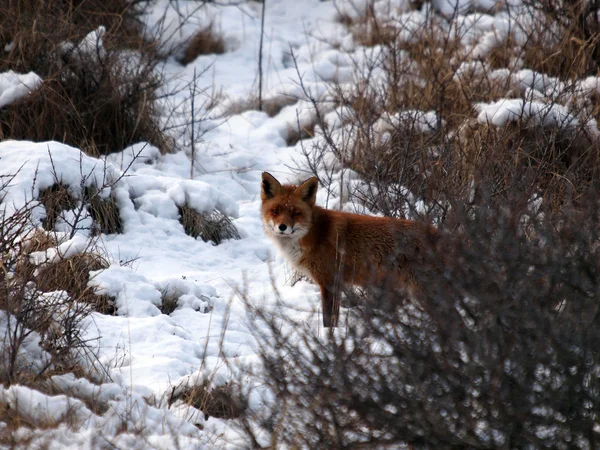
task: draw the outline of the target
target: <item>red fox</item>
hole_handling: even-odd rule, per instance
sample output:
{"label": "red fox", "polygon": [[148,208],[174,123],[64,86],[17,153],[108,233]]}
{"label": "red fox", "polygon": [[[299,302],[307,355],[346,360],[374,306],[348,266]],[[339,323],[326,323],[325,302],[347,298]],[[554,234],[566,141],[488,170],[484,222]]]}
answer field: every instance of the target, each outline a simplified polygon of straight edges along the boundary
{"label": "red fox", "polygon": [[338,320],[341,289],[343,284],[365,287],[384,284],[391,289],[399,289],[411,296],[416,296],[420,291],[416,281],[415,273],[422,268],[428,246],[435,245],[440,232],[432,226],[410,220],[368,216],[324,209],[315,205],[318,181],[315,176],[298,185],[283,185],[268,173],[263,172],[261,196],[262,202],[261,213],[266,234],[275,242],[287,260],[295,269],[309,277],[320,287],[324,327],[336,327]]}

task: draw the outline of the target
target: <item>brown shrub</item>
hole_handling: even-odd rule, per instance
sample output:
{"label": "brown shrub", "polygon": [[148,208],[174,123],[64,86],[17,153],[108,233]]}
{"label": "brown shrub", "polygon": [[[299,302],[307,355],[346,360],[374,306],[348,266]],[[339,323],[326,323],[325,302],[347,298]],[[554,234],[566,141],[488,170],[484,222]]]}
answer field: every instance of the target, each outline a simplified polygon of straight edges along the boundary
{"label": "brown shrub", "polygon": [[308,126],[300,127],[297,126],[288,128],[288,133],[286,141],[287,146],[293,146],[297,144],[301,140],[313,138],[315,133],[315,128],[316,122],[312,122],[307,125]]}
{"label": "brown shrub", "polygon": [[[146,44],[141,37],[137,21],[138,9],[132,3],[119,0],[102,1],[84,0],[77,2],[43,2],[39,0],[29,0],[0,6],[0,47],[8,46],[9,51],[0,56],[0,71],[35,72],[44,80],[40,88],[29,95],[0,110],[0,139],[25,139],[38,141],[55,140],[78,147],[95,156],[121,150],[131,144],[142,141],[150,142],[166,152],[170,147],[159,129],[154,106],[155,92],[161,81],[154,68],[159,60],[152,44]],[[105,55],[99,54],[84,56],[66,43],[78,44],[82,39],[101,25],[108,28],[102,39],[107,50]],[[132,54],[139,56],[139,62],[131,64]],[[121,53],[122,48],[135,48],[135,52],[128,50],[129,54]]]}
{"label": "brown shrub", "polygon": [[[85,302],[92,303],[95,308],[108,312],[102,300],[111,301],[105,297],[93,297],[91,289],[86,286],[90,271],[107,267],[106,261],[96,255],[84,254],[62,259],[59,263],[40,267],[34,265],[30,258],[32,252],[48,250],[58,244],[56,236],[41,230],[30,230],[31,213],[36,206],[34,202],[10,216],[0,216],[0,253],[2,257],[2,270],[0,274],[0,309],[11,316],[5,324],[7,331],[0,346],[0,383],[5,385],[16,384],[25,384],[37,389],[50,374],[72,372],[85,375],[85,371],[80,364],[80,358],[84,355],[90,356],[82,329],[82,323],[92,310]],[[49,360],[32,362],[23,357],[23,345],[39,338],[39,344],[49,355]],[[67,296],[56,290],[69,292]]]}
{"label": "brown shrub", "polygon": [[477,189],[482,190],[493,197],[500,196],[510,201],[514,195],[541,193],[551,209],[558,210],[566,201],[575,202],[588,191],[591,185],[599,177],[600,149],[598,140],[586,132],[585,128],[570,128],[551,126],[535,126],[523,121],[513,122],[501,127],[469,121],[463,126],[452,142],[453,150],[461,158],[462,178],[463,183],[473,182]]}
{"label": "brown shrub", "polygon": [[225,41],[218,35],[214,31],[212,24],[207,27],[199,31],[191,38],[189,43],[186,47],[181,62],[183,65],[187,65],[196,59],[199,55],[214,54],[221,54],[225,53]]}
{"label": "brown shrub", "polygon": [[109,234],[122,233],[122,223],[117,203],[113,194],[106,198],[101,198],[98,191],[93,188],[87,188],[84,193],[84,200],[87,205],[95,226],[94,231],[98,233]]}
{"label": "brown shrub", "polygon": [[240,239],[240,235],[229,217],[216,210],[209,213],[200,213],[188,205],[179,207],[180,218],[180,222],[183,226],[186,234],[194,238],[200,237],[205,242],[212,241],[214,245],[220,244],[223,240],[230,239]]}
{"label": "brown shrub", "polygon": [[252,97],[245,101],[231,104],[224,113],[228,116],[240,114],[246,111],[253,110],[258,110],[262,105],[262,110],[270,117],[276,116],[284,107],[292,105],[298,102],[298,98],[292,96],[280,95],[274,97],[262,99],[262,104],[261,106],[258,97]]}
{"label": "brown shrub", "polygon": [[46,211],[46,216],[43,222],[44,229],[48,231],[54,230],[59,215],[64,211],[75,209],[78,204],[78,200],[72,196],[68,189],[68,186],[61,183],[57,183],[48,188],[40,191],[39,199]]}
{"label": "brown shrub", "polygon": [[174,401],[181,400],[201,411],[205,414],[205,419],[212,417],[226,419],[231,419],[240,417],[247,408],[247,402],[241,395],[238,388],[233,383],[229,383],[210,389],[210,381],[206,380],[197,386],[187,387],[182,389],[176,394],[174,389],[169,402],[169,407]]}
{"label": "brown shrub", "polygon": [[90,272],[108,268],[110,263],[101,256],[96,254],[87,252],[61,259],[57,262],[49,264],[40,268],[35,280],[38,287],[41,291],[47,292],[63,290],[67,292],[72,299],[92,306],[94,310],[103,314],[114,314],[116,311],[114,299],[106,295],[97,295],[94,288],[87,286],[90,279]]}

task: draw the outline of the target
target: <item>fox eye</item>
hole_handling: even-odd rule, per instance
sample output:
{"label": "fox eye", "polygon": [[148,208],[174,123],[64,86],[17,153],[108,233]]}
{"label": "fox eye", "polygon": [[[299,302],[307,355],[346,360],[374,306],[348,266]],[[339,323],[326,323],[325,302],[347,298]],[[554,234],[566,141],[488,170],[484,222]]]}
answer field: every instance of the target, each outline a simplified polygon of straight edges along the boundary
{"label": "fox eye", "polygon": [[273,215],[277,215],[279,213],[279,209],[277,208],[273,208],[271,211],[271,212]]}
{"label": "fox eye", "polygon": [[297,211],[292,211],[291,214],[292,217],[297,217],[301,215],[301,213]]}

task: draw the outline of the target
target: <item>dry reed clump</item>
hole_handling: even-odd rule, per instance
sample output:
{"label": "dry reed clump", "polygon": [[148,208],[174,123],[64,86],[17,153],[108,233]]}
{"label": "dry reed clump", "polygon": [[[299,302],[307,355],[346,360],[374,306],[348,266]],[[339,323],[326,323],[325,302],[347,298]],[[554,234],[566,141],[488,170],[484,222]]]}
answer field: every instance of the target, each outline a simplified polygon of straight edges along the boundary
{"label": "dry reed clump", "polygon": [[598,17],[600,6],[595,2],[575,1],[557,2],[550,0],[526,0],[525,4],[528,8],[528,13],[535,26],[528,37],[528,41],[523,47],[524,51],[523,58],[525,66],[537,71],[566,80],[590,75],[595,76],[600,68],[600,24]]}
{"label": "dry reed clump", "polygon": [[17,64],[14,70],[22,72],[32,70],[40,74],[44,69],[43,64],[48,52],[57,44],[69,40],[79,40],[98,27],[103,25],[107,30],[106,43],[109,48],[138,48],[146,45],[149,49],[152,44],[143,42],[141,15],[143,11],[138,2],[131,2],[124,0],[77,0],[69,2],[48,2],[40,0],[20,0],[22,1],[5,3],[0,8],[1,13],[0,41],[2,45],[11,44],[8,51],[0,60],[0,69],[7,70],[7,64]]}
{"label": "dry reed clump", "polygon": [[550,209],[556,211],[567,202],[575,202],[589,190],[600,175],[600,144],[597,137],[591,136],[584,126],[577,128],[535,125],[523,120],[513,122],[501,127],[480,123],[472,120],[464,124],[451,142],[452,152],[460,156],[462,160],[455,165],[461,170],[461,180],[464,185],[473,183],[477,190],[485,192],[492,197],[498,196],[507,200],[524,193],[541,194]]}
{"label": "dry reed clump", "polygon": [[525,51],[523,47],[519,45],[511,34],[508,34],[504,39],[497,43],[491,50],[487,57],[486,61],[491,69],[503,69],[507,68],[512,69],[519,63]]}
{"label": "dry reed clump", "polygon": [[194,61],[199,55],[216,54],[222,54],[226,52],[225,43],[222,37],[215,33],[213,25],[212,24],[207,27],[199,31],[193,35],[185,49],[184,54],[180,61],[184,66]]}
{"label": "dry reed clump", "polygon": [[114,299],[107,295],[96,295],[96,289],[88,286],[90,278],[90,272],[105,269],[109,267],[108,261],[100,255],[89,252],[86,252],[66,258],[62,258],[58,261],[44,266],[38,269],[38,274],[34,277],[39,290],[44,292],[59,291],[66,291],[71,298],[79,302],[90,305],[94,310],[103,314],[115,314],[116,310]]}
{"label": "dry reed clump", "polygon": [[21,243],[19,250],[21,254],[29,254],[40,251],[45,251],[58,245],[57,237],[53,234],[41,229],[36,229],[25,238]]}
{"label": "dry reed clump", "polygon": [[226,108],[225,115],[228,116],[240,114],[247,111],[254,110],[259,110],[260,107],[269,117],[275,117],[284,107],[292,105],[298,102],[298,98],[287,95],[277,95],[279,96],[270,97],[262,99],[262,105],[257,97],[253,96],[246,100],[247,101],[234,102]]}
{"label": "dry reed clump", "polygon": [[210,382],[206,380],[199,385],[184,388],[175,394],[175,389],[169,401],[169,407],[174,401],[181,400],[190,405],[203,412],[206,420],[210,417],[226,419],[232,419],[240,417],[248,407],[247,402],[240,393],[238,387],[232,383],[227,383],[223,385],[212,388],[210,388]]}
{"label": "dry reed clump", "polygon": [[292,146],[296,145],[299,141],[307,139],[313,138],[315,134],[315,126],[317,125],[317,121],[315,120],[304,126],[289,126],[286,141],[286,146]]}
{"label": "dry reed clump", "polygon": [[339,21],[351,29],[354,41],[359,45],[370,47],[377,45],[386,45],[393,41],[398,36],[398,31],[392,24],[383,22],[380,17],[375,12],[371,3],[358,17],[353,18],[346,14],[339,14]]}
{"label": "dry reed clump", "polygon": [[[93,221],[92,232],[97,233],[111,234],[120,233],[122,230],[122,222],[120,216],[119,209],[113,194],[106,198],[101,197],[97,188],[89,187],[84,190],[82,202],[70,194],[68,186],[61,183],[56,183],[50,187],[40,191],[39,199],[46,211],[46,216],[43,222],[44,229],[51,231],[55,229],[56,221],[62,212],[81,208],[85,205]],[[78,228],[78,224],[76,223],[70,225],[74,228]]]}
{"label": "dry reed clump", "polygon": [[75,209],[79,202],[69,191],[69,187],[61,183],[56,183],[50,187],[39,191],[39,200],[46,210],[46,216],[43,222],[44,230],[51,231],[55,229],[56,222],[61,212]]}
{"label": "dry reed clump", "polygon": [[[129,2],[114,0],[107,2],[92,0],[67,3],[30,0],[23,2],[13,2],[0,7],[0,46],[10,49],[0,57],[0,71],[35,72],[44,80],[40,87],[29,95],[0,110],[0,139],[57,140],[80,148],[94,156],[119,151],[131,144],[142,141],[150,142],[166,152],[170,146],[159,128],[155,110],[155,91],[162,81],[154,69],[159,59],[152,45],[143,41],[138,22],[139,8]],[[77,46],[85,37],[88,49],[81,52]]]}
{"label": "dry reed clump", "polygon": [[200,213],[193,208],[187,205],[179,206],[180,222],[184,228],[186,234],[194,238],[200,237],[205,242],[211,241],[214,245],[218,245],[223,241],[229,239],[240,239],[240,235],[229,217],[216,210],[209,213]]}
{"label": "dry reed clump", "polygon": [[87,188],[84,193],[84,200],[95,225],[94,229],[95,233],[110,234],[122,233],[123,226],[118,207],[114,195],[104,198],[100,197],[97,189],[91,188]]}
{"label": "dry reed clump", "polygon": [[179,298],[182,294],[176,291],[175,292],[171,292],[167,289],[161,293],[161,304],[159,308],[162,314],[169,315],[173,313],[177,309]]}

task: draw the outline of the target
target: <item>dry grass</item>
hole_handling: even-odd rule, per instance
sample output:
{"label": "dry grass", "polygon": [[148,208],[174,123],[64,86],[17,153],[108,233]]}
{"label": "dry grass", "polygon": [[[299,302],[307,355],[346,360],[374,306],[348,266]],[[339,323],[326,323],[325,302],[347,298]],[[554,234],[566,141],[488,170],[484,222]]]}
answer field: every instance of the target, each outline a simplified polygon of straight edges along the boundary
{"label": "dry grass", "polygon": [[214,54],[221,54],[225,53],[225,42],[214,30],[212,25],[209,26],[197,32],[191,39],[188,45],[186,46],[184,54],[180,61],[184,66],[194,61],[199,55]]}
{"label": "dry grass", "polygon": [[215,246],[227,239],[240,239],[239,233],[229,217],[216,210],[210,213],[200,213],[187,205],[179,207],[180,218],[180,222],[183,226],[186,234],[194,238],[200,237],[205,242],[211,241]]}
{"label": "dry grass", "polygon": [[[514,33],[497,42],[483,61],[474,60],[470,47],[464,46],[458,36],[447,31],[447,21],[433,12],[409,40],[405,34],[391,32],[389,18],[376,15],[371,6],[358,18],[341,17],[341,21],[354,33],[356,41],[365,46],[379,46],[370,66],[362,70],[349,95],[347,87],[332,85],[338,104],[350,107],[351,113],[345,120],[347,137],[326,136],[316,151],[333,151],[341,165],[355,170],[372,187],[359,194],[361,201],[374,210],[393,215],[417,214],[414,206],[415,198],[424,201],[428,210],[417,215],[437,214],[437,220],[444,221],[450,206],[467,205],[485,199],[496,202],[515,201],[525,195],[542,197],[549,211],[558,212],[563,206],[576,204],[599,179],[600,143],[598,136],[584,124],[589,118],[600,118],[596,94],[584,94],[574,103],[570,93],[575,79],[598,73],[597,22],[592,19],[596,5],[580,11],[581,2],[565,3],[563,11],[555,2],[543,1],[529,4],[538,21],[523,44],[523,29],[517,42]],[[529,102],[532,98],[549,106],[555,102],[579,120],[579,126],[539,125],[525,118],[498,127],[477,122],[478,103],[491,103],[503,99],[521,99]],[[532,97],[532,90],[512,74],[522,67],[532,68],[549,75],[559,76],[566,83],[563,93],[542,100]],[[439,121],[430,130],[404,120],[399,123],[389,120],[411,111],[435,113]],[[371,74],[381,70],[385,73],[384,81],[370,79]],[[313,154],[309,159],[309,164],[317,165],[320,157]],[[555,34],[561,28],[565,34]],[[382,119],[388,126],[381,127]]]}
{"label": "dry grass", "polygon": [[[270,117],[275,117],[284,107],[292,105],[298,102],[298,98],[291,96],[282,95],[279,96],[268,98],[262,100],[262,110]],[[260,106],[259,98],[255,97],[252,97],[245,101],[234,103],[229,106],[225,112],[226,117],[227,116],[240,114],[246,111],[254,110],[258,110]]]}
{"label": "dry grass", "polygon": [[316,120],[308,125],[300,128],[296,127],[289,127],[286,142],[287,146],[293,146],[297,144],[301,140],[313,138],[315,133],[315,126],[317,125]]}
{"label": "dry grass", "polygon": [[[118,151],[136,142],[148,141],[165,152],[170,150],[169,144],[159,129],[154,105],[155,91],[161,82],[154,69],[159,59],[152,43],[146,43],[141,36],[138,20],[139,11],[137,6],[123,0],[100,1],[96,0],[84,0],[76,2],[44,2],[39,0],[13,2],[0,6],[0,47],[8,46],[9,51],[0,56],[0,71],[13,70],[20,73],[35,72],[44,80],[40,88],[24,98],[0,110],[0,139],[25,139],[37,141],[55,140],[78,147],[94,156]],[[107,29],[102,41],[107,54],[81,56],[78,52],[65,46],[66,41],[77,45],[87,35],[102,25]],[[131,64],[132,57],[140,58],[138,63]]]}
{"label": "dry grass", "polygon": [[597,75],[600,68],[600,23],[597,18],[600,6],[594,2],[577,1],[557,2],[551,0],[531,1],[524,2],[530,7],[530,13],[536,26],[529,36],[529,40],[524,47],[524,53],[523,57],[525,66],[545,74],[559,77],[565,81],[572,78]]}
{"label": "dry grass", "polygon": [[98,195],[98,191],[93,188],[87,188],[84,194],[84,200],[87,205],[95,225],[94,232],[105,234],[112,234],[121,233],[123,228],[118,206],[114,195],[111,195],[107,198],[102,198]]}
{"label": "dry grass", "polygon": [[173,313],[177,309],[178,303],[179,298],[181,294],[177,292],[172,293],[168,294],[166,289],[163,293],[162,291],[160,310],[162,314],[169,315]]}
{"label": "dry grass", "polygon": [[241,416],[247,408],[247,403],[240,394],[239,390],[233,383],[228,383],[211,389],[209,380],[205,380],[201,385],[181,389],[177,394],[173,394],[169,400],[169,407],[174,401],[181,400],[201,411],[205,414],[205,419],[212,417],[226,419],[233,419]]}
{"label": "dry grass", "polygon": [[[0,42],[3,46],[11,42],[14,43],[12,50],[0,60],[2,65],[11,62],[18,64],[15,69],[20,71],[33,70],[37,72],[43,70],[43,59],[38,59],[36,67],[27,69],[32,59],[29,52],[37,52],[43,58],[45,51],[57,43],[56,39],[61,38],[65,40],[83,38],[86,34],[100,26],[106,27],[107,31],[106,45],[110,48],[138,48],[142,45],[152,45],[143,42],[141,34],[142,28],[140,17],[141,10],[138,4],[124,0],[78,0],[67,2],[47,2],[39,0],[21,0],[17,2],[4,2],[0,7],[2,20],[0,30]],[[0,65],[3,71],[8,67]]]}
{"label": "dry grass", "polygon": [[49,249],[58,245],[57,239],[55,235],[46,231],[40,229],[36,229],[33,233],[29,234],[26,239],[22,242],[20,250],[23,254],[30,254],[34,252],[41,251],[45,251]]}
{"label": "dry grass", "polygon": [[[99,194],[99,190],[93,187],[89,187],[84,190],[83,197],[83,203],[88,209],[93,221],[92,233],[114,234],[122,232],[122,222],[120,216],[119,209],[113,194],[106,198],[102,198]],[[61,213],[65,211],[74,210],[81,207],[80,201],[74,197],[69,191],[68,187],[61,183],[57,183],[48,188],[40,191],[39,199],[46,211],[46,216],[43,221],[44,229],[51,231],[55,229],[56,222]],[[77,229],[78,224],[70,224]]]}
{"label": "dry grass", "polygon": [[587,192],[599,175],[600,151],[599,141],[581,128],[568,129],[554,126],[533,126],[523,121],[514,122],[502,127],[480,124],[472,121],[465,124],[452,142],[454,152],[461,155],[464,181],[474,180],[477,187],[487,186],[488,195],[505,195],[513,191],[532,194],[537,191],[544,193],[544,201],[554,210],[558,210],[566,202],[575,202]]}
{"label": "dry grass", "polygon": [[89,287],[88,283],[90,279],[90,272],[105,269],[109,267],[108,261],[99,255],[92,253],[82,253],[71,257],[62,259],[55,263],[50,264],[41,268],[35,280],[39,289],[45,292],[63,290],[67,292],[71,298],[83,303],[90,305],[94,310],[103,314],[114,314],[116,311],[114,299],[106,295],[97,295],[94,288]]}
{"label": "dry grass", "polygon": [[57,183],[46,189],[40,191],[39,200],[46,210],[46,216],[43,222],[44,230],[51,231],[55,229],[56,222],[61,212],[75,209],[79,203],[77,199],[72,196],[67,186],[61,183]]}

